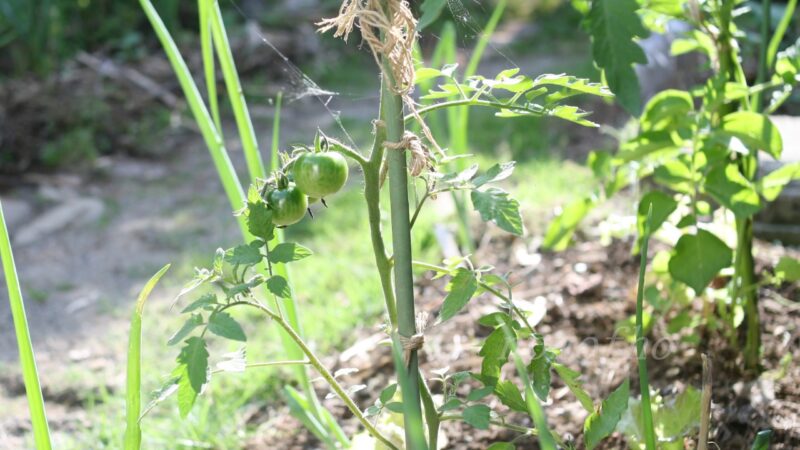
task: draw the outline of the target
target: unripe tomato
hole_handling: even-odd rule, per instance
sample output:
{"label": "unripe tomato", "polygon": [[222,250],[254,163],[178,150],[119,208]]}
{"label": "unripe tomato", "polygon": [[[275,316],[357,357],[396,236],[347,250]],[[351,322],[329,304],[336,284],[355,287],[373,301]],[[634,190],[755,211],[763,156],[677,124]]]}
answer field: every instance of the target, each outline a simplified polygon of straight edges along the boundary
{"label": "unripe tomato", "polygon": [[323,198],[337,192],[344,186],[348,177],[348,167],[346,159],[340,153],[331,151],[308,153],[301,155],[293,165],[292,174],[298,188],[310,197]]}
{"label": "unripe tomato", "polygon": [[289,184],[285,189],[280,188],[270,191],[267,195],[267,202],[272,212],[272,220],[275,225],[282,226],[291,225],[300,221],[305,216],[308,206],[307,196],[293,184]]}

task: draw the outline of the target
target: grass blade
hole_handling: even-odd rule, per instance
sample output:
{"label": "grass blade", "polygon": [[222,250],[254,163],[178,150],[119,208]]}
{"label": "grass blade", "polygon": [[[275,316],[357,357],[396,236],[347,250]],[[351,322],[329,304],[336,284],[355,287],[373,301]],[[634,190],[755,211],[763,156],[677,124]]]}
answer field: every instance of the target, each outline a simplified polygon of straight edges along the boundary
{"label": "grass blade", "polygon": [[210,109],[216,128],[222,138],[223,133],[219,110],[216,86],[216,80],[215,65],[211,27],[209,20],[210,12],[210,0],[198,0],[199,23],[200,33],[201,51],[204,69],[205,81]]}
{"label": "grass blade", "polygon": [[171,265],[167,264],[154,275],[144,286],[138,297],[133,315],[132,315],[127,358],[126,414],[126,428],[124,440],[124,450],[139,450],[141,445],[141,429],[139,421],[141,406],[141,338],[143,307],[152,290]]}
{"label": "grass blade", "polygon": [[636,347],[642,405],[642,412],[645,442],[647,450],[656,450],[656,441],[652,414],[646,357],[644,350],[643,302],[644,284],[651,225],[652,213],[652,203],[648,209],[647,218],[645,222],[642,244],[637,292],[636,315]]}
{"label": "grass blade", "polygon": [[227,89],[229,98],[237,125],[250,177],[252,183],[258,178],[265,178],[264,165],[258,147],[256,136],[236,68],[218,2],[214,2],[210,6],[209,17],[214,43]]}
{"label": "grass blade", "polygon": [[282,91],[279,91],[276,97],[275,104],[275,114],[273,119],[272,130],[270,156],[270,170],[273,171],[278,169],[280,165],[279,153],[280,137],[280,127],[282,103]]}
{"label": "grass blade", "polygon": [[786,8],[783,16],[779,22],[777,27],[769,42],[766,58],[767,69],[771,69],[774,67],[775,59],[781,43],[794,15],[797,4],[797,0],[789,0],[786,5]]}
{"label": "grass blade", "polygon": [[12,251],[1,204],[0,205],[0,258],[2,262],[9,298],[10,305],[19,351],[19,355],[30,413],[36,448],[40,450],[51,450],[49,431],[39,379],[21,292]]}
{"label": "grass blade", "polygon": [[[198,125],[219,174],[225,191],[234,210],[240,210],[244,205],[244,193],[221,137],[204,103],[197,87],[185,62],[169,32],[153,6],[150,0],[139,0],[143,9],[166,53],[180,84],[191,111]],[[247,229],[244,217],[240,216],[239,221],[240,229],[249,242],[252,237]]]}

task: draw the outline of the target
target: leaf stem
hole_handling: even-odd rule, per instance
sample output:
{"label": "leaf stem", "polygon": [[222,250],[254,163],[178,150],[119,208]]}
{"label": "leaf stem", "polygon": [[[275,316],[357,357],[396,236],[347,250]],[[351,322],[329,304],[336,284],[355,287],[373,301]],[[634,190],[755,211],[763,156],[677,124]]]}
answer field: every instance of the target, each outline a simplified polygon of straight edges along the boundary
{"label": "leaf stem", "polygon": [[[538,436],[538,429],[508,423],[502,420],[494,419],[490,419],[489,423],[493,425],[508,429],[509,430],[533,436]],[[444,415],[440,416],[440,421],[455,421],[453,420],[463,421],[463,416],[460,414],[451,414],[449,415]]]}
{"label": "leaf stem", "polygon": [[253,301],[237,301],[227,305],[229,307],[239,305],[245,305],[253,307],[263,312],[267,315],[282,327],[290,338],[295,342],[308,359],[308,363],[313,367],[328,384],[337,396],[344,402],[346,406],[371,435],[392,450],[401,450],[387,438],[378,431],[375,427],[364,415],[360,409],[348,395],[344,389],[304,341],[295,331],[288,322],[275,312],[260,303]]}
{"label": "leaf stem", "polygon": [[[528,104],[538,107],[534,108],[527,106],[522,106],[500,102],[475,99],[471,98],[461,99],[437,103],[418,109],[417,113],[421,116],[440,109],[463,106],[476,106],[489,107],[499,109],[507,109],[514,112],[526,113],[538,115],[545,115],[548,110],[540,105],[536,104]],[[409,114],[404,117],[404,121],[408,122],[415,118],[414,114]]]}

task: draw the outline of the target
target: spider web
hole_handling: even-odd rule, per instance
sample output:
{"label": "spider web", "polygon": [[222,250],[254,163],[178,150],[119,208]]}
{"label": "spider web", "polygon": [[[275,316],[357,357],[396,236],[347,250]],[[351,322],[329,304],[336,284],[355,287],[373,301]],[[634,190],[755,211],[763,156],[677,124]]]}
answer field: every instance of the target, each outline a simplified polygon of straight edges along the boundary
{"label": "spider web", "polygon": [[[266,46],[279,58],[282,68],[289,78],[288,82],[289,88],[284,90],[287,99],[291,102],[306,99],[314,99],[332,119],[338,129],[352,147],[358,150],[359,147],[342,120],[342,111],[332,108],[332,102],[334,98],[342,99],[346,98],[351,102],[360,100],[379,99],[377,95],[356,95],[346,94],[323,88],[287,56],[266,36],[260,30],[256,30],[255,34],[262,44]],[[457,27],[461,32],[460,38],[464,46],[469,48],[468,44],[478,40],[484,33],[483,27],[475,20],[461,0],[446,0],[448,8]],[[487,48],[501,57],[514,67],[518,66],[513,60],[499,49],[489,40],[487,44]],[[227,0],[244,21],[252,20],[239,5],[236,0]],[[472,0],[482,11],[486,11],[482,3],[477,0]],[[441,40],[437,34],[428,32],[435,40]]]}

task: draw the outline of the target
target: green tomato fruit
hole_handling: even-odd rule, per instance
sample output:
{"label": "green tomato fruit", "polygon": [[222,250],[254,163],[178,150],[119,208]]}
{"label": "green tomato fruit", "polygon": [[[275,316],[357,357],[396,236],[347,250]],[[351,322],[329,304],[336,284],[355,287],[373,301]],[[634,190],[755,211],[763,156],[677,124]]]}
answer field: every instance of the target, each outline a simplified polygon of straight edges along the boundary
{"label": "green tomato fruit", "polygon": [[302,154],[293,165],[292,173],[297,187],[307,195],[316,198],[323,198],[339,191],[347,181],[348,175],[348,167],[346,159],[339,152],[323,152]]}
{"label": "green tomato fruit", "polygon": [[292,183],[284,189],[276,189],[268,193],[267,198],[267,202],[272,211],[272,220],[275,225],[282,226],[292,225],[298,222],[305,216],[308,206],[308,201],[306,195],[294,185]]}

